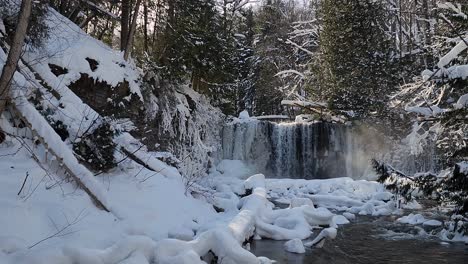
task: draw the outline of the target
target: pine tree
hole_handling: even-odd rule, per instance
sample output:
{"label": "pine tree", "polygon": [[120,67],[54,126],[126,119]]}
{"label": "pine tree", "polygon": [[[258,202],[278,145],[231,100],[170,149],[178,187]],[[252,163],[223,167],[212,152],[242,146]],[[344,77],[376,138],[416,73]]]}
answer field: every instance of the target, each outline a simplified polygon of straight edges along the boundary
{"label": "pine tree", "polygon": [[384,28],[385,14],[382,1],[366,0],[357,0],[353,1],[343,0],[322,0],[321,14],[323,21],[323,30],[320,35],[320,45],[321,55],[318,74],[321,94],[323,98],[329,98],[330,105],[335,109],[344,110],[354,110],[357,114],[364,116],[370,112],[382,109],[386,100],[387,95],[392,86],[390,45],[386,37]]}

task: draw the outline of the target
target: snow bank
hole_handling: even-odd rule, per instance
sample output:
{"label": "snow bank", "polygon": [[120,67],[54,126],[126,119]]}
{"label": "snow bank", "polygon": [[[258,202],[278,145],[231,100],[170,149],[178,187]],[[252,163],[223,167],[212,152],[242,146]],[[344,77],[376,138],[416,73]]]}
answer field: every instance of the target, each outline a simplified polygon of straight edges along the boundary
{"label": "snow bank", "polygon": [[[104,189],[107,199],[118,206],[119,212],[126,217],[120,219],[93,206],[82,190],[76,188],[53,173],[48,175],[30,158],[30,154],[23,149],[13,156],[21,145],[9,137],[0,147],[0,168],[4,173],[0,173],[0,207],[8,213],[0,217],[0,263],[23,264],[49,263],[53,264],[92,263],[154,263],[156,241],[170,237],[192,239],[197,231],[215,219],[217,215],[211,206],[201,201],[185,196],[185,188],[180,181],[157,174],[128,160],[121,163],[119,169],[110,173],[94,177]],[[63,232],[44,241],[29,249],[27,248],[46,238],[76,219],[77,221]],[[27,172],[29,176],[21,193],[17,195]]]}

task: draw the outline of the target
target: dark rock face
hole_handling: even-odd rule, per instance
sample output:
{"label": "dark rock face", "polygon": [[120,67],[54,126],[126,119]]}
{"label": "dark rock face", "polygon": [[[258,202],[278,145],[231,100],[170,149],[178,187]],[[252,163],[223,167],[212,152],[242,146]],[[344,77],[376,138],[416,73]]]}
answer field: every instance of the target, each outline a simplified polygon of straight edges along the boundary
{"label": "dark rock face", "polygon": [[111,116],[117,118],[127,118],[136,119],[140,116],[143,105],[136,94],[132,94],[129,88],[129,83],[126,81],[120,83],[115,87],[113,87],[107,83],[102,81],[98,81],[86,74],[82,73],[80,79],[69,85],[69,88],[83,100],[87,104],[97,112],[105,116]]}
{"label": "dark rock face", "polygon": [[357,147],[352,135],[352,128],[344,125],[324,122],[310,123],[292,123],[278,124],[267,122],[245,122],[226,125],[223,130],[223,158],[243,160],[252,165],[268,176],[283,178],[302,178],[307,179],[340,177],[357,175],[362,168],[357,168],[352,158]]}

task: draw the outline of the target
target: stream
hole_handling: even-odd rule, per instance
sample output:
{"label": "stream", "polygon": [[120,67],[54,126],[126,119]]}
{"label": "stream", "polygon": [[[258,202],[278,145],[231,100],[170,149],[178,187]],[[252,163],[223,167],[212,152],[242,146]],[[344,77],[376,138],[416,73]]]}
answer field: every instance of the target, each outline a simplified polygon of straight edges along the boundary
{"label": "stream", "polygon": [[[304,254],[289,253],[283,249],[285,241],[263,240],[252,241],[250,246],[251,252],[257,256],[264,256],[276,261],[280,264],[300,264],[304,263],[325,264],[368,264],[393,263],[397,264],[406,263],[440,264],[444,263],[457,264],[468,263],[468,246],[461,243],[445,243],[434,237],[418,235],[418,227],[395,222],[397,216],[379,217],[356,216],[358,217],[349,224],[340,226],[336,239],[326,241],[323,248],[307,248]],[[316,231],[312,237],[316,236]]]}

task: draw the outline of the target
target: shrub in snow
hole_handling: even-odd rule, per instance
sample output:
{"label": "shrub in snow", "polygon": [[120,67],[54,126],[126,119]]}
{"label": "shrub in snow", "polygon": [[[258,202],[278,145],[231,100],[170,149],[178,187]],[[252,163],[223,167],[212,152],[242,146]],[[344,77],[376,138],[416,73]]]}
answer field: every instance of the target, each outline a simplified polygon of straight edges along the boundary
{"label": "shrub in snow", "polygon": [[73,143],[73,150],[79,159],[89,168],[93,170],[105,172],[115,167],[116,163],[114,155],[116,145],[113,140],[114,133],[109,124],[110,123],[104,122],[93,131],[85,133]]}

